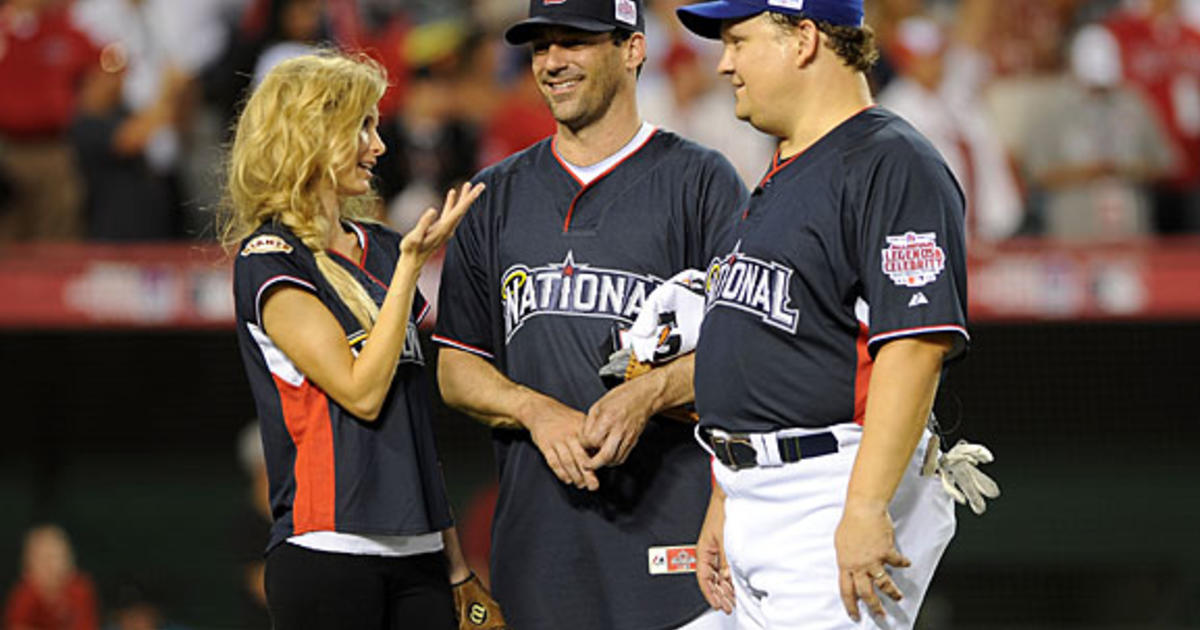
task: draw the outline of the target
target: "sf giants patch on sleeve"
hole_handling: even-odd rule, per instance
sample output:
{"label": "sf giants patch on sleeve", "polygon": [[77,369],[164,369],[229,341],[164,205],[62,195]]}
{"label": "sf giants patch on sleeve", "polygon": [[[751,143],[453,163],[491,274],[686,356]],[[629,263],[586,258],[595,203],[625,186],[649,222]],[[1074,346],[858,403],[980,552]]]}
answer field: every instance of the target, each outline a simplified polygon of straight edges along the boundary
{"label": "sf giants patch on sleeve", "polygon": [[289,253],[293,251],[293,247],[286,242],[283,238],[275,235],[264,234],[256,237],[248,241],[240,253],[240,255],[244,257],[254,254],[283,253]]}
{"label": "sf giants patch on sleeve", "polygon": [[663,575],[687,573],[695,573],[697,560],[696,549],[694,545],[651,547],[648,551],[649,571],[650,575]]}
{"label": "sf giants patch on sleeve", "polygon": [[882,272],[889,276],[895,285],[903,287],[922,287],[934,282],[944,269],[946,257],[944,250],[937,245],[937,236],[935,232],[919,233],[909,231],[902,235],[886,236],[888,247],[882,250]]}

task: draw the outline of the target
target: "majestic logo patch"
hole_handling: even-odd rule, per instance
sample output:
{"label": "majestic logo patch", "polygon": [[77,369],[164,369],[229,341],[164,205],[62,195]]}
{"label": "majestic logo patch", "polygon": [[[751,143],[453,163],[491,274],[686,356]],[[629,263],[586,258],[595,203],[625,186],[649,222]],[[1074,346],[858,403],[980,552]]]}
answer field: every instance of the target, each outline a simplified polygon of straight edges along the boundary
{"label": "majestic logo patch", "polygon": [[291,253],[294,249],[283,238],[275,235],[264,234],[256,237],[247,242],[240,254],[244,257],[254,254],[281,253]]}
{"label": "majestic logo patch", "polygon": [[649,574],[656,575],[687,573],[695,573],[697,558],[695,545],[680,545],[678,546],[651,547],[648,551]]}
{"label": "majestic logo patch", "polygon": [[637,20],[637,8],[634,0],[614,0],[615,4],[614,14],[616,19],[632,26],[636,26]]}
{"label": "majestic logo patch", "polygon": [[794,270],[782,264],[765,261],[740,252],[741,243],[740,239],[730,254],[723,258],[714,259],[710,264],[706,281],[706,313],[716,306],[729,306],[759,316],[761,320],[769,325],[794,334],[798,323],[798,311],[790,305],[789,287]]}
{"label": "majestic logo patch", "polygon": [[929,300],[924,294],[923,292],[918,292],[912,296],[908,304],[910,308],[929,304]]}
{"label": "majestic logo patch", "polygon": [[945,267],[945,251],[936,244],[936,232],[918,233],[910,231],[902,235],[887,236],[888,248],[882,251],[882,271],[889,276],[895,285],[905,287],[921,287],[934,282]]}
{"label": "majestic logo patch", "polygon": [[638,275],[624,270],[595,267],[574,261],[573,252],[568,252],[563,262],[532,268],[522,265],[513,265],[502,274],[502,301],[505,317],[506,344],[529,318],[544,315],[558,315],[612,319],[631,324],[636,317],[646,297],[662,280],[652,275]]}
{"label": "majestic logo patch", "polygon": [[778,7],[796,10],[798,11],[803,9],[804,4],[804,0],[768,0],[768,5]]}

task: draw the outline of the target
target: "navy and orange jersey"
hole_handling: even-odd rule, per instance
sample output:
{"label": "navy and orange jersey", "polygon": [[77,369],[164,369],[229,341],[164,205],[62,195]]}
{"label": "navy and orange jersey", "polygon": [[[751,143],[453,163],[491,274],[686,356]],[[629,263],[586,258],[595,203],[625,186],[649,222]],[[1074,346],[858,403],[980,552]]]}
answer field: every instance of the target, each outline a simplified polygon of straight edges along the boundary
{"label": "navy and orange jersey", "polygon": [[906,122],[883,108],[871,107],[850,118],[800,154],[780,163],[777,156],[732,232],[727,250],[708,265],[705,314],[697,349],[695,373],[696,405],[703,425],[738,432],[767,432],[790,427],[815,428],[863,420],[871,366],[877,349],[889,340],[938,332],[952,333],[957,341],[950,358],[960,355],[968,346],[963,194],[936,150]]}
{"label": "navy and orange jersey", "polygon": [[[606,347],[614,325],[631,325],[649,291],[684,268],[704,266],[743,206],[746,192],[732,166],[718,154],[665,131],[654,131],[642,145],[600,178],[584,186],[564,165],[548,139],[486,170],[476,178],[488,187],[467,215],[447,249],[434,342],[484,357],[509,378],[584,412],[607,391],[597,370],[608,361]],[[500,482],[493,532],[492,569],[494,592],[510,623],[523,630],[559,629],[674,628],[708,608],[690,574],[650,575],[647,554],[651,547],[695,543],[710,493],[707,455],[693,442],[691,425],[653,417],[624,465],[599,470],[600,490],[592,494],[558,481],[526,431],[493,430]]]}
{"label": "navy and orange jersey", "polygon": [[[320,272],[311,251],[284,226],[266,224],[244,241],[235,262],[234,285],[239,344],[260,420],[269,479],[273,523],[268,550],[294,535],[315,531],[392,535],[418,535],[446,529],[452,522],[431,425],[431,406],[424,358],[417,338],[417,326],[430,307],[417,291],[407,329],[407,338],[392,384],[377,420],[368,422],[353,416],[305,376],[272,341],[262,327],[261,310],[264,299],[277,287],[292,287],[312,293],[330,310],[345,331],[346,343],[356,354],[369,337]],[[332,251],[328,254],[362,284],[377,303],[382,303],[399,255],[399,235],[385,227],[369,224],[345,223],[357,235],[363,254],[357,262]]]}

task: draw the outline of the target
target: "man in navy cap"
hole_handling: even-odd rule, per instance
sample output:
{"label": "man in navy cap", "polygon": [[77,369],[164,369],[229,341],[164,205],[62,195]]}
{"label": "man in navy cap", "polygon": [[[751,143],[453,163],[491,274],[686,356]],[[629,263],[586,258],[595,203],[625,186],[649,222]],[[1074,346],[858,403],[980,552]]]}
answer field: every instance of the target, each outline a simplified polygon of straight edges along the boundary
{"label": "man in navy cap", "polygon": [[439,382],[445,402],[492,426],[500,479],[491,554],[493,591],[512,627],[522,630],[713,630],[732,626],[733,618],[709,608],[695,583],[695,545],[711,490],[707,455],[693,440],[694,421],[671,419],[659,413],[691,398],[690,355],[609,390],[597,371],[607,363],[613,326],[630,326],[651,291],[683,269],[702,267],[727,244],[723,241],[745,203],[746,192],[732,166],[718,154],[641,120],[635,99],[637,74],[646,57],[642,4],[639,0],[530,0],[529,17],[505,32],[508,43],[531,46],[533,75],[557,123],[554,135],[481,172],[475,179],[488,185],[447,248],[434,341],[439,344]]}
{"label": "man in navy cap", "polygon": [[735,87],[736,116],[779,140],[779,149],[733,230],[729,248],[709,263],[705,314],[695,358],[695,390],[701,441],[714,454],[714,488],[699,545],[698,580],[711,606],[735,609],[739,628],[911,628],[937,564],[955,529],[953,502],[933,471],[938,460],[937,440],[926,425],[945,363],[962,355],[967,348],[963,194],[939,154],[907,122],[873,104],[864,74],[876,57],[871,30],[863,26],[861,0],[721,0],[680,7],[677,14],[688,29],[725,45],[717,70]]}

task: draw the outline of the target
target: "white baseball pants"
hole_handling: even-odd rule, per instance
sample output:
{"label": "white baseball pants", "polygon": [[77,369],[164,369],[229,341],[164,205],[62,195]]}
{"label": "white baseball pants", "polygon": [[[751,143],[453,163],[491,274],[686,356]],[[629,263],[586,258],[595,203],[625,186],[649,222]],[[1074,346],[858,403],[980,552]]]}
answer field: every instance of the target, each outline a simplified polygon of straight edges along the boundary
{"label": "white baseball pants", "polygon": [[[713,462],[714,477],[726,494],[724,542],[727,559],[731,566],[736,594],[735,616],[738,630],[777,630],[912,629],[933,573],[955,530],[954,504],[936,477],[919,476],[930,435],[919,444],[889,508],[894,523],[897,549],[912,562],[910,568],[887,568],[904,597],[899,603],[878,592],[887,614],[884,619],[875,619],[860,602],[861,621],[856,623],[847,616],[840,598],[834,534],[842,515],[849,478],[863,431],[853,423],[829,428],[839,440],[839,452],[776,467],[760,467],[732,471],[717,461]],[[788,435],[820,432],[790,429]]]}

